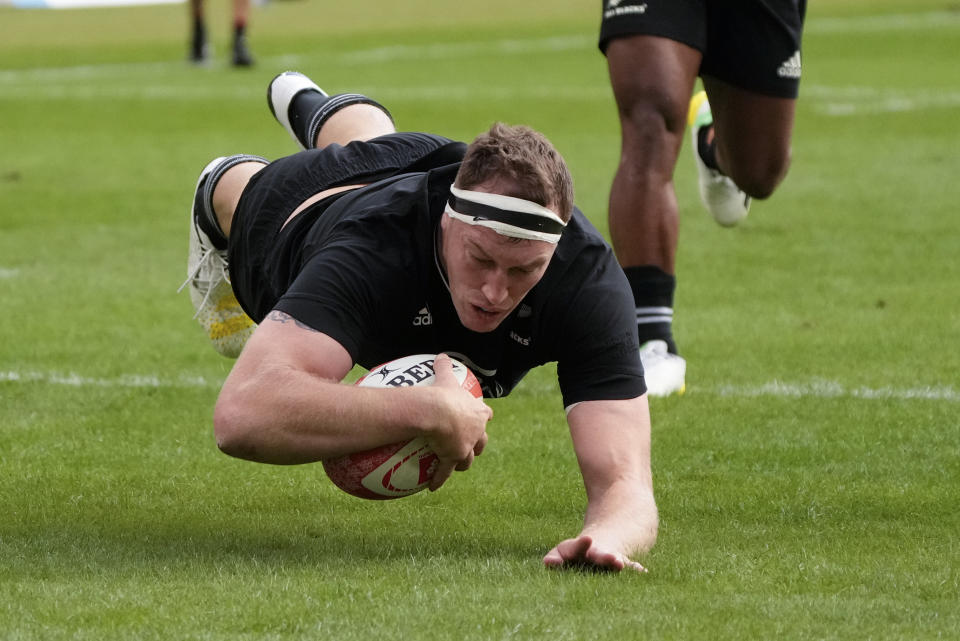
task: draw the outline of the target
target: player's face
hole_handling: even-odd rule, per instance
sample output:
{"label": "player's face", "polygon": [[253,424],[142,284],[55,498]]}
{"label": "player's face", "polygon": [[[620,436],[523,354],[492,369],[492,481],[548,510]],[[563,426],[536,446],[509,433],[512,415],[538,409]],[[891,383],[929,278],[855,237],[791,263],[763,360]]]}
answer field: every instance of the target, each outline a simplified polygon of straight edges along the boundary
{"label": "player's face", "polygon": [[554,252],[555,245],[544,241],[520,240],[504,236],[488,228],[467,224],[444,215],[442,219],[441,256],[447,275],[452,300],[461,322],[468,329],[478,332],[492,332],[513,310],[542,277]]}

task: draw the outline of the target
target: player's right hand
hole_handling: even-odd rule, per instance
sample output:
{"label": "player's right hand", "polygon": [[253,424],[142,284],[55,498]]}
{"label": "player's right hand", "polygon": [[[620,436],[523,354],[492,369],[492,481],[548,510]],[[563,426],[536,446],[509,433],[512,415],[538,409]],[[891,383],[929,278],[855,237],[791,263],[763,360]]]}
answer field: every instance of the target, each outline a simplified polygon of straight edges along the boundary
{"label": "player's right hand", "polygon": [[438,420],[434,426],[426,435],[427,442],[437,455],[438,463],[429,487],[432,492],[440,488],[455,470],[462,471],[469,468],[474,458],[482,452],[487,442],[486,425],[494,413],[483,401],[461,387],[454,373],[450,357],[439,353],[434,362],[435,381],[432,387],[440,392]]}

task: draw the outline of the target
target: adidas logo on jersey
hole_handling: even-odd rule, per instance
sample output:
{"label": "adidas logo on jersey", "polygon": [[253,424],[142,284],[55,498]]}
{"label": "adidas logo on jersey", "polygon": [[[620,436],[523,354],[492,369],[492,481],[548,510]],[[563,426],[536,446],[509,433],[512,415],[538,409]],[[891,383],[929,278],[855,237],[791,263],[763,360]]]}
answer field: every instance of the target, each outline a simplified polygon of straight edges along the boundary
{"label": "adidas logo on jersey", "polygon": [[427,307],[423,307],[422,309],[418,311],[417,316],[414,317],[413,322],[413,326],[427,326],[432,325],[432,316],[429,311]]}
{"label": "adidas logo on jersey", "polygon": [[781,64],[777,72],[779,77],[784,78],[801,78],[801,56],[799,50],[798,50],[787,60]]}

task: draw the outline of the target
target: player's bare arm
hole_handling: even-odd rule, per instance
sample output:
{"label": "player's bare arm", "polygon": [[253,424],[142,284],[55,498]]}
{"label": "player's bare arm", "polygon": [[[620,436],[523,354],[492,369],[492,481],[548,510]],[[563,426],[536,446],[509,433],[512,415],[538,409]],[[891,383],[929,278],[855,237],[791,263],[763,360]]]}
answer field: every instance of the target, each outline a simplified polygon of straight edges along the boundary
{"label": "player's bare arm", "polygon": [[658,525],[657,510],[653,494],[650,461],[650,426],[647,396],[628,400],[583,402],[573,407],[568,415],[572,438],[588,498],[583,529],[578,536],[561,542],[544,557],[544,563],[552,567],[585,565],[616,571],[626,569],[645,570],[635,557],[649,550],[655,543]]}
{"label": "player's bare arm", "polygon": [[266,463],[289,464],[312,462],[425,435],[441,458],[463,468],[468,465],[485,435],[485,426],[492,412],[482,401],[460,389],[442,386],[395,389],[376,389],[344,385],[340,382],[352,368],[352,359],[344,347],[324,333],[302,328],[287,315],[272,314],[255,330],[224,384],[214,412],[214,427],[219,447],[232,456]]}

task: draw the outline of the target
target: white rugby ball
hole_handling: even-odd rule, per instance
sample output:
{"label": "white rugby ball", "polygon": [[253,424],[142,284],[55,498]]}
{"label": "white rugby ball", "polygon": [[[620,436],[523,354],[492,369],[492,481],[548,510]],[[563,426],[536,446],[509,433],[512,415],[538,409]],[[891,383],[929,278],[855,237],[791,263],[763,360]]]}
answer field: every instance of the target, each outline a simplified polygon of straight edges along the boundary
{"label": "white rugby ball", "polygon": [[[418,492],[426,488],[433,476],[438,459],[423,437],[419,437],[406,441],[387,445],[322,461],[325,472],[334,484],[342,490],[357,497],[377,500],[401,498]],[[373,368],[354,384],[360,386],[381,388],[432,385],[434,380],[433,364],[436,354],[419,354],[399,358]],[[481,386],[474,374],[464,365],[455,359],[451,359],[454,373],[461,386],[479,399],[482,395]]]}

